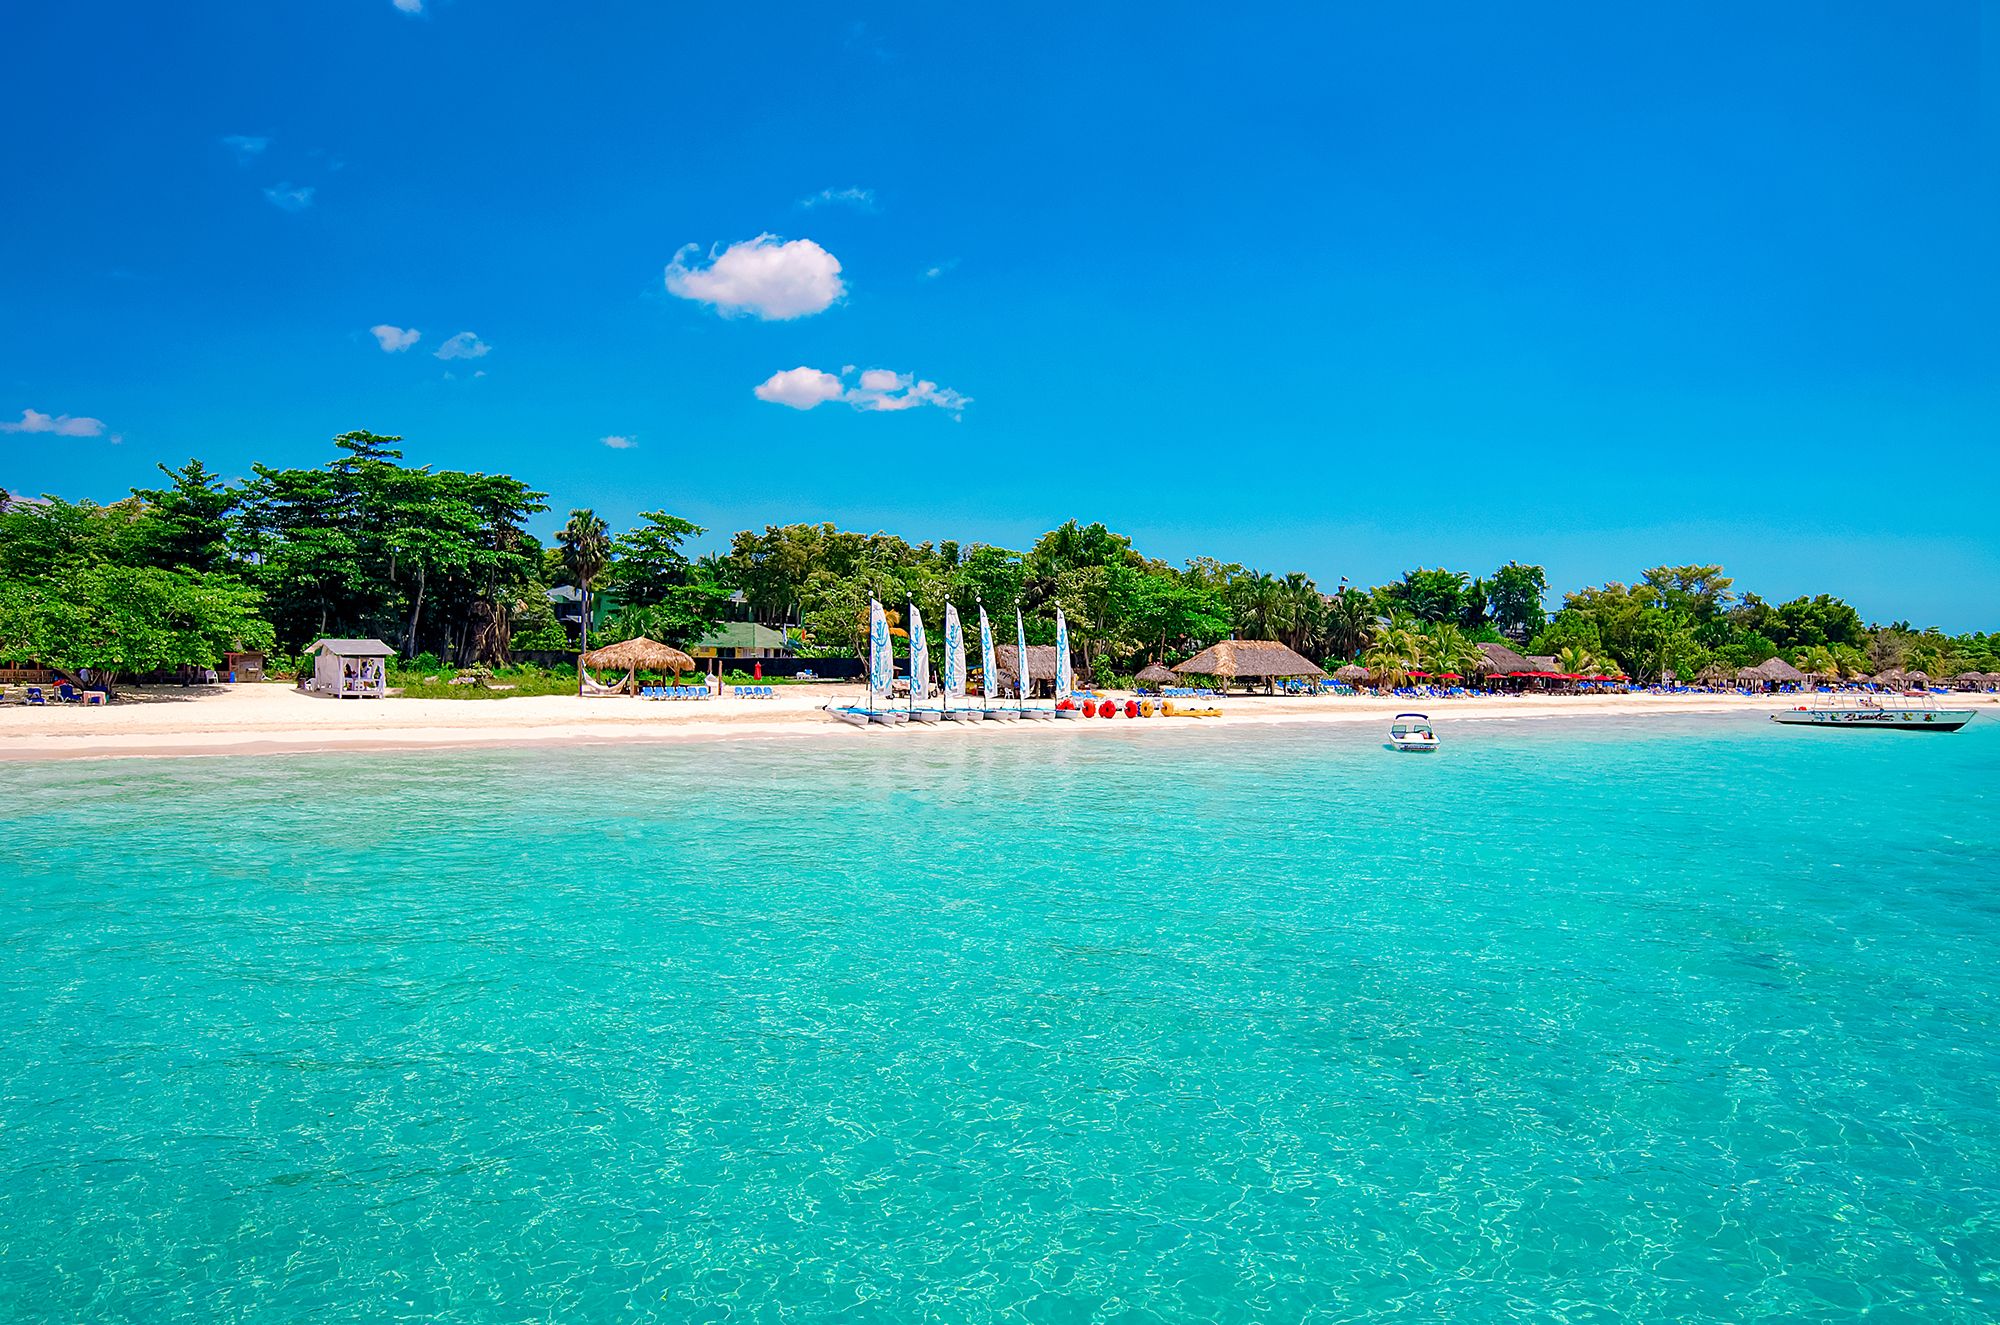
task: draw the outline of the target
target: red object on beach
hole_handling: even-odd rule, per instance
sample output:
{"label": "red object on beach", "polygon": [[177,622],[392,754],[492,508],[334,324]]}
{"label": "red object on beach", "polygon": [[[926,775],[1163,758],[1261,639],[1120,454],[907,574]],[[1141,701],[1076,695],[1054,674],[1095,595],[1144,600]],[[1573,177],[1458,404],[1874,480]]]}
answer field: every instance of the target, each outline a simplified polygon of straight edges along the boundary
{"label": "red object on beach", "polygon": [[1127,718],[1137,718],[1139,715],[1139,706],[1138,702],[1135,698],[1134,700],[1128,700],[1125,705],[1125,710]]}
{"label": "red object on beach", "polygon": [[1117,706],[1115,701],[1106,700],[1100,705],[1099,716],[1106,719],[1114,718],[1117,713]]}
{"label": "red object on beach", "polygon": [[1085,718],[1095,716],[1096,706],[1094,701],[1087,700],[1082,703],[1081,711]]}
{"label": "red object on beach", "polygon": [[761,665],[761,661],[757,661],[753,667],[753,679],[760,680],[762,676]]}

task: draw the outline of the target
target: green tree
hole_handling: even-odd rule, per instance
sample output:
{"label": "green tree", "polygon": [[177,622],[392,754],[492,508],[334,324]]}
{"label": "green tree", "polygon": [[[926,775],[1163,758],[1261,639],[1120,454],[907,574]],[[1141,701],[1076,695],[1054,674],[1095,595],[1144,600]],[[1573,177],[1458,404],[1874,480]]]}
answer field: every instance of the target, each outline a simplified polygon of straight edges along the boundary
{"label": "green tree", "polygon": [[1524,565],[1511,561],[1493,572],[1485,583],[1490,618],[1499,631],[1515,642],[1529,640],[1543,628],[1547,620],[1545,601],[1548,585],[1544,568],[1538,565]]}
{"label": "green tree", "polygon": [[606,523],[588,508],[571,511],[566,524],[557,539],[562,548],[565,568],[582,595],[581,649],[588,651],[593,587],[610,560],[612,548]]}
{"label": "green tree", "polygon": [[201,572],[221,571],[229,565],[229,518],[238,498],[199,458],[192,458],[178,471],[163,464],[156,466],[170,482],[161,489],[133,489],[133,496],[142,503],[150,522],[143,544],[148,564]]}

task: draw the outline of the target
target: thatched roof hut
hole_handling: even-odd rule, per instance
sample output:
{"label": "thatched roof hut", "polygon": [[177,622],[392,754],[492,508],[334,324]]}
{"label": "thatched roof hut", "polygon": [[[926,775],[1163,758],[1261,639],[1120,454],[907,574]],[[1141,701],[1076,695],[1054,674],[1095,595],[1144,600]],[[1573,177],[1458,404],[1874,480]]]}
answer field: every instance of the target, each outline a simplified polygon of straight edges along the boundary
{"label": "thatched roof hut", "polygon": [[[1028,669],[1031,682],[1053,682],[1056,677],[1056,649],[1054,645],[1028,645]],[[1010,683],[1018,676],[1017,663],[1017,645],[996,645],[995,654],[999,677]],[[1072,676],[1077,671],[1072,661]]]}
{"label": "thatched roof hut", "polygon": [[1156,686],[1171,683],[1177,679],[1173,671],[1161,663],[1153,661],[1136,674],[1135,680],[1139,685]]}
{"label": "thatched roof hut", "polygon": [[1334,680],[1350,683],[1367,680],[1371,674],[1367,668],[1357,663],[1349,663],[1335,670],[1332,674]]}
{"label": "thatched roof hut", "polygon": [[1504,643],[1484,642],[1475,645],[1484,657],[1477,669],[1483,675],[1505,675],[1513,673],[1527,673],[1538,669],[1531,664],[1530,660]]}
{"label": "thatched roof hut", "polygon": [[1325,676],[1323,670],[1298,653],[1277,641],[1255,640],[1226,640],[1173,667],[1173,671],[1180,675],[1201,675],[1232,679],[1267,679]]}
{"label": "thatched roof hut", "polygon": [[1806,674],[1781,658],[1773,657],[1753,667],[1742,669],[1738,676],[1744,679],[1775,684],[1797,684],[1807,681]]}
{"label": "thatched roof hut", "polygon": [[641,636],[586,652],[580,656],[580,665],[603,670],[672,672],[676,675],[694,670],[694,660],[681,650]]}

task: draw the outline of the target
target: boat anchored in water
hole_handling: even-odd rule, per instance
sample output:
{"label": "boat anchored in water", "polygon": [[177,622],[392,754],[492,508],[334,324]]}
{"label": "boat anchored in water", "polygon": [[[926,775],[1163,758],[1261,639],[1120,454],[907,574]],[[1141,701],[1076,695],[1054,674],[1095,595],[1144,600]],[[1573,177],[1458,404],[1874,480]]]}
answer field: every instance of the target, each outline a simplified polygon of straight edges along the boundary
{"label": "boat anchored in water", "polygon": [[1973,710],[1944,708],[1913,702],[1886,704],[1865,697],[1856,705],[1806,705],[1770,715],[1773,721],[1785,725],[1853,729],[1954,732],[1965,726],[1975,715]]}
{"label": "boat anchored in water", "polygon": [[1398,714],[1393,722],[1386,748],[1402,752],[1435,752],[1440,744],[1426,715],[1415,713]]}

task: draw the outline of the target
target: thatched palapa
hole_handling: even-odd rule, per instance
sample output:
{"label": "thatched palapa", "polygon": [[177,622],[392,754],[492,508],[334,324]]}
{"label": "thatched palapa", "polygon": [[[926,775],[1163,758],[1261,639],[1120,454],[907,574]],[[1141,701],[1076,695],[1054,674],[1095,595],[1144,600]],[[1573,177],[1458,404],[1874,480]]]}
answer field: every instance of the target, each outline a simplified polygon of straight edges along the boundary
{"label": "thatched palapa", "polygon": [[1173,671],[1159,662],[1153,662],[1138,672],[1134,680],[1139,684],[1156,686],[1170,683],[1177,679]]}
{"label": "thatched palapa", "polygon": [[1367,668],[1357,663],[1349,663],[1335,670],[1332,674],[1334,680],[1350,683],[1367,680],[1371,674]]}
{"label": "thatched palapa", "polygon": [[1773,657],[1753,667],[1742,669],[1739,675],[1742,679],[1779,684],[1797,684],[1807,681],[1805,673],[1782,659]]}
{"label": "thatched palapa", "polygon": [[1484,658],[1476,668],[1482,675],[1494,675],[1523,674],[1537,670],[1528,658],[1520,654],[1506,644],[1493,642],[1483,642],[1475,645]]}
{"label": "thatched palapa", "polygon": [[584,666],[606,670],[671,672],[677,675],[694,670],[694,660],[681,650],[641,636],[593,650],[581,655],[580,662]]}
{"label": "thatched palapa", "polygon": [[1325,676],[1324,671],[1290,648],[1276,641],[1252,640],[1228,640],[1220,643],[1173,667],[1177,675],[1201,675],[1232,679],[1268,679]]}
{"label": "thatched palapa", "polygon": [[[1052,682],[1056,679],[1056,648],[1052,645],[1028,645],[1028,672],[1031,683]],[[1011,684],[1019,675],[1016,661],[1017,645],[997,645],[994,650],[999,679]],[[1076,670],[1072,662],[1072,677]]]}

